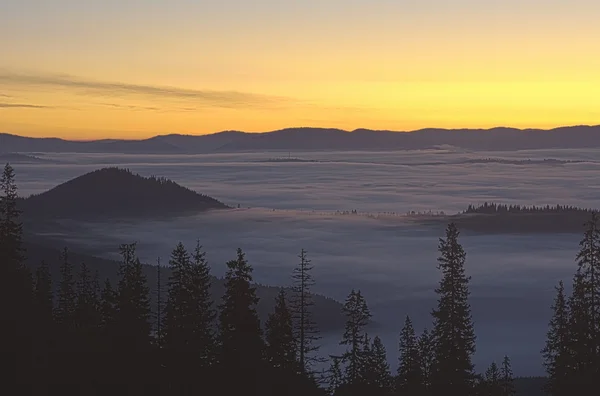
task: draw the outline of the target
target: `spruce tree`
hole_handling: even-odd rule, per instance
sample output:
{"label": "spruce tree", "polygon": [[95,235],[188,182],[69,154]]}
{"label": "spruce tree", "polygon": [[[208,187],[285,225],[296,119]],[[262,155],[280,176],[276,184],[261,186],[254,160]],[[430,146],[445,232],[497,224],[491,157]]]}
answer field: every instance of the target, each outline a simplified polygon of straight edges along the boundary
{"label": "spruce tree", "polygon": [[579,284],[574,285],[574,291],[581,295],[572,297],[577,299],[576,303],[578,311],[572,310],[572,314],[579,317],[580,321],[574,347],[578,355],[577,359],[580,363],[578,380],[591,386],[600,386],[600,380],[599,376],[600,370],[600,231],[597,212],[592,212],[591,219],[585,224],[586,230],[583,238],[580,242],[580,250],[576,257],[578,266],[576,280]]}
{"label": "spruce tree", "polygon": [[199,367],[204,368],[211,366],[214,362],[216,350],[215,327],[216,312],[213,306],[213,302],[211,294],[211,280],[210,269],[200,242],[198,240],[192,257],[190,275],[188,279],[190,294],[190,312],[192,320],[192,340],[191,347],[198,359]]}
{"label": "spruce tree", "polygon": [[264,368],[262,358],[264,348],[260,323],[256,309],[258,299],[255,288],[252,284],[252,267],[248,263],[242,250],[238,248],[236,259],[227,262],[227,270],[225,278],[225,292],[220,306],[219,323],[219,337],[221,349],[220,358],[222,371],[224,376],[236,375],[236,381],[226,381],[223,385],[223,394],[259,394],[260,387]]}
{"label": "spruce tree", "polygon": [[299,362],[300,369],[303,374],[312,374],[311,366],[322,361],[315,356],[319,349],[319,346],[315,344],[320,338],[317,326],[313,319],[313,311],[314,303],[311,290],[315,283],[311,273],[314,267],[308,258],[306,250],[302,249],[298,257],[300,260],[292,275],[293,284],[290,308],[291,309],[294,326],[294,334],[298,350],[297,354]]}
{"label": "spruce tree", "polygon": [[502,396],[514,396],[516,393],[514,385],[513,375],[510,358],[506,355],[503,359],[500,371],[500,381],[502,392]]}
{"label": "spruce tree", "polygon": [[94,279],[91,275],[90,271],[86,264],[82,263],[79,274],[77,284],[75,315],[76,319],[75,321],[78,328],[78,331],[87,333],[94,332],[99,327],[100,321],[98,296]]}
{"label": "spruce tree", "polygon": [[187,359],[183,359],[182,355],[186,354],[189,349],[189,344],[192,338],[192,319],[190,314],[190,310],[191,301],[189,288],[187,287],[191,270],[191,259],[187,251],[182,243],[178,243],[171,255],[169,262],[171,273],[169,277],[167,299],[165,311],[164,341],[168,356],[168,361],[167,366],[171,375],[182,374],[182,371],[191,364]]}
{"label": "spruce tree", "polygon": [[119,360],[117,365],[119,378],[118,379],[129,385],[130,392],[138,392],[148,369],[150,346],[150,333],[151,329],[150,316],[149,290],[146,277],[143,273],[142,265],[136,254],[136,243],[120,245],[120,250],[122,261],[120,268],[120,275],[116,295],[116,315],[114,323],[113,344],[115,355]]}
{"label": "spruce tree", "polygon": [[474,390],[474,375],[471,357],[475,351],[475,337],[470,307],[468,300],[469,294],[468,284],[471,277],[466,277],[464,267],[466,254],[458,240],[459,232],[452,222],[446,230],[446,239],[441,238],[439,244],[440,257],[438,259],[438,267],[442,273],[442,279],[436,291],[438,295],[438,306],[432,313],[434,320],[434,326],[432,334],[435,358],[431,374],[432,394],[436,396],[451,393],[466,396],[472,395]]}
{"label": "spruce tree", "polygon": [[291,313],[287,305],[285,291],[282,289],[277,296],[275,304],[274,312],[270,314],[266,323],[266,353],[268,361],[272,367],[285,372],[297,372],[297,367],[298,363],[296,355],[297,350],[295,340],[293,334],[293,327]]}
{"label": "spruce tree", "polygon": [[485,372],[483,386],[484,396],[503,396],[503,391],[501,383],[501,374],[496,363],[494,361]]}
{"label": "spruce tree", "polygon": [[392,378],[385,348],[380,338],[377,335],[373,340],[370,350],[371,351],[370,368],[372,375],[370,383],[372,384],[372,395],[389,395],[392,389]]}
{"label": "spruce tree", "polygon": [[51,327],[53,320],[53,309],[54,305],[53,298],[52,280],[49,268],[46,262],[42,261],[41,265],[36,270],[34,297],[35,312],[38,320],[42,327],[47,328]]}
{"label": "spruce tree", "polygon": [[398,395],[415,396],[421,396],[426,390],[425,377],[423,371],[423,365],[419,348],[419,341],[416,336],[410,317],[406,316],[405,323],[400,335],[399,346],[399,363],[396,381],[396,392]]}
{"label": "spruce tree", "polygon": [[61,257],[61,264],[60,271],[61,277],[59,283],[57,302],[57,306],[55,312],[55,317],[57,324],[61,327],[61,331],[71,331],[75,328],[77,301],[76,284],[73,273],[73,266],[69,257],[69,252],[67,248],[64,248]]}
{"label": "spruce tree", "polygon": [[342,359],[340,356],[330,356],[331,361],[331,365],[328,371],[329,375],[328,382],[327,393],[331,396],[337,395],[339,389],[343,387],[344,383],[344,379],[343,377],[340,363]]}
{"label": "spruce tree", "polygon": [[556,288],[556,296],[552,307],[553,315],[550,321],[547,336],[546,344],[542,352],[544,360],[544,365],[549,378],[547,389],[553,396],[560,396],[570,394],[569,380],[570,352],[570,325],[569,321],[570,316],[564,289],[564,285],[561,280]]}
{"label": "spruce tree", "polygon": [[569,384],[569,392],[574,392],[578,394],[584,394],[586,390],[593,384],[593,380],[590,376],[593,372],[593,366],[592,341],[590,337],[590,314],[587,296],[587,287],[585,278],[580,268],[578,269],[574,278],[572,293],[567,302],[569,315],[568,324],[568,350],[567,354],[568,358],[565,373],[565,382]]}
{"label": "spruce tree", "polygon": [[31,347],[33,334],[32,309],[32,279],[31,274],[24,265],[24,250],[22,242],[22,224],[20,220],[21,211],[17,207],[18,197],[14,169],[7,163],[0,178],[0,310],[6,325],[0,326],[0,336],[7,344],[5,350],[0,354],[2,360],[7,359],[2,366],[14,369],[14,373],[7,373],[8,377],[22,383],[30,378],[32,352]]}
{"label": "spruce tree", "polygon": [[342,311],[346,318],[345,331],[340,345],[344,345],[348,348],[343,355],[343,359],[346,364],[345,378],[344,382],[351,388],[360,383],[361,351],[363,345],[364,335],[364,328],[369,324],[371,316],[366,301],[360,292],[353,289],[347,298],[343,307]]}
{"label": "spruce tree", "polygon": [[434,360],[434,354],[431,335],[426,327],[422,333],[418,340],[418,345],[420,366],[420,370],[422,374],[423,378],[423,383],[426,390],[422,393],[425,395],[429,394],[429,391],[431,386],[430,382],[431,370]]}

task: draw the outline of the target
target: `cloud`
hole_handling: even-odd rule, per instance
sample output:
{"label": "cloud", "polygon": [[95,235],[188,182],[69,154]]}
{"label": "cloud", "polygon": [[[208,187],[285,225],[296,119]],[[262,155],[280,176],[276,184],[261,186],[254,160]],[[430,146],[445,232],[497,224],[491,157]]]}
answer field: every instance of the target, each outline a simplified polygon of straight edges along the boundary
{"label": "cloud", "polygon": [[21,108],[42,109],[47,109],[54,108],[49,106],[35,105],[27,104],[15,103],[0,103],[0,108]]}
{"label": "cloud", "polygon": [[33,75],[10,73],[0,73],[0,83],[9,84],[15,86],[24,86],[53,89],[60,88],[73,91],[79,95],[118,97],[140,97],[150,100],[167,99],[184,101],[199,107],[242,108],[265,107],[274,108],[301,104],[298,100],[292,98],[234,91],[223,91],[190,89],[173,87],[135,84],[116,82],[107,82],[84,79],[68,75],[61,75],[43,74]]}

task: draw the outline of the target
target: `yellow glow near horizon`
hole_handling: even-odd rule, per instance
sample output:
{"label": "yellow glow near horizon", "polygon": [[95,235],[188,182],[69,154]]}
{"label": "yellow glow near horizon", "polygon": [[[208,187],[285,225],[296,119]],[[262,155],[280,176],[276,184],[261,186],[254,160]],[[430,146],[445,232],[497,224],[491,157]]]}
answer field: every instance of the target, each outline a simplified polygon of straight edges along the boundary
{"label": "yellow glow near horizon", "polygon": [[[600,124],[600,25],[596,24],[600,6],[593,0],[576,0],[570,6],[558,1],[510,0],[484,5],[473,0],[456,0],[453,7],[440,0],[428,2],[350,1],[332,0],[326,4],[311,0],[300,5],[282,4],[266,0],[248,8],[239,0],[223,0],[221,5],[176,1],[180,8],[135,0],[109,1],[94,11],[73,0],[57,0],[55,7],[41,10],[24,0],[0,18],[0,131],[31,136],[56,136],[74,139],[111,138],[140,138],[169,133],[203,134],[225,130],[266,131],[295,126],[386,129],[404,131],[430,127],[453,128],[484,128],[503,126],[523,128],[548,128],[565,125]],[[142,14],[135,10],[140,4],[149,5]]]}

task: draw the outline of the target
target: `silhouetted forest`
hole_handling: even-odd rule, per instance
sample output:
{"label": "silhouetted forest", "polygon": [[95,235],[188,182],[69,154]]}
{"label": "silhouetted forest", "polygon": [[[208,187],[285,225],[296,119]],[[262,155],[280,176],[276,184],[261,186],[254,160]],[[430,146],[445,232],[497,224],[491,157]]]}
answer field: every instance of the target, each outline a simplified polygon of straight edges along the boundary
{"label": "silhouetted forest", "polygon": [[553,395],[595,395],[600,384],[600,231],[597,213],[591,213],[585,227],[571,293],[568,297],[562,283],[558,284],[546,345],[542,353],[549,380],[544,386],[541,379],[513,379],[510,357],[504,355],[477,374],[471,360],[476,348],[475,326],[471,316],[469,283],[471,278],[465,272],[466,253],[459,241],[460,234],[455,224],[449,224],[438,246],[438,268],[442,277],[436,290],[438,305],[431,311],[432,323],[430,329],[415,329],[408,315],[399,331],[398,371],[391,373],[385,347],[379,338],[366,332],[372,317],[367,302],[359,289],[351,290],[341,309],[347,321],[339,340],[344,352],[338,356],[328,356],[329,369],[320,369],[326,361],[319,354],[319,330],[313,318],[312,264],[305,250],[301,250],[292,276],[294,288],[277,292],[272,312],[262,326],[256,307],[259,301],[253,281],[253,268],[239,248],[228,262],[221,298],[215,303],[210,292],[213,279],[200,242],[190,248],[178,243],[170,254],[168,276],[162,266],[156,266],[156,284],[150,284],[136,253],[136,244],[123,244],[119,248],[122,257],[116,281],[102,279],[84,263],[75,263],[67,248],[62,251],[59,282],[54,286],[49,266],[42,262],[33,273],[25,264],[26,255],[14,171],[8,164],[0,179],[0,276],[3,352],[0,358],[6,371],[7,387],[26,394],[103,394],[148,395],[202,394],[237,395],[316,395],[357,396],[361,395],[494,396],[515,395],[518,388],[537,383]]}
{"label": "silhouetted forest", "polygon": [[51,217],[80,220],[138,218],[149,218],[165,216],[193,214],[204,210],[228,208],[225,204],[209,196],[200,194],[165,178],[140,176],[125,169],[115,168],[104,168],[81,176],[66,182],[44,193],[19,200],[18,207],[27,215],[27,220]]}
{"label": "silhouetted forest", "polygon": [[534,206],[510,205],[491,203],[486,202],[479,206],[469,205],[467,209],[462,213],[467,214],[538,214],[551,213],[584,214],[587,216],[596,210],[578,208],[574,206],[558,205]]}

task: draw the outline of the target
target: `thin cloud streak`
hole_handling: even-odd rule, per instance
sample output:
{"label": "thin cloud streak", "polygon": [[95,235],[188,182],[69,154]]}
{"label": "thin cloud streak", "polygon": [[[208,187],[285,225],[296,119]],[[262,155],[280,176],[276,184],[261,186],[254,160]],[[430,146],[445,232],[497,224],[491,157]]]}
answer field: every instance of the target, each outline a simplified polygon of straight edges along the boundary
{"label": "thin cloud streak", "polygon": [[233,91],[221,91],[189,89],[173,87],[134,84],[115,82],[107,82],[88,80],[66,75],[31,75],[8,73],[2,73],[0,77],[0,82],[16,86],[48,87],[70,89],[82,95],[107,96],[140,96],[153,99],[162,98],[178,99],[206,106],[227,108],[270,107],[270,108],[300,104],[301,101],[291,98]]}
{"label": "thin cloud streak", "polygon": [[15,103],[0,103],[0,108],[20,108],[41,109],[49,109],[54,108],[49,106],[35,105],[27,104]]}

